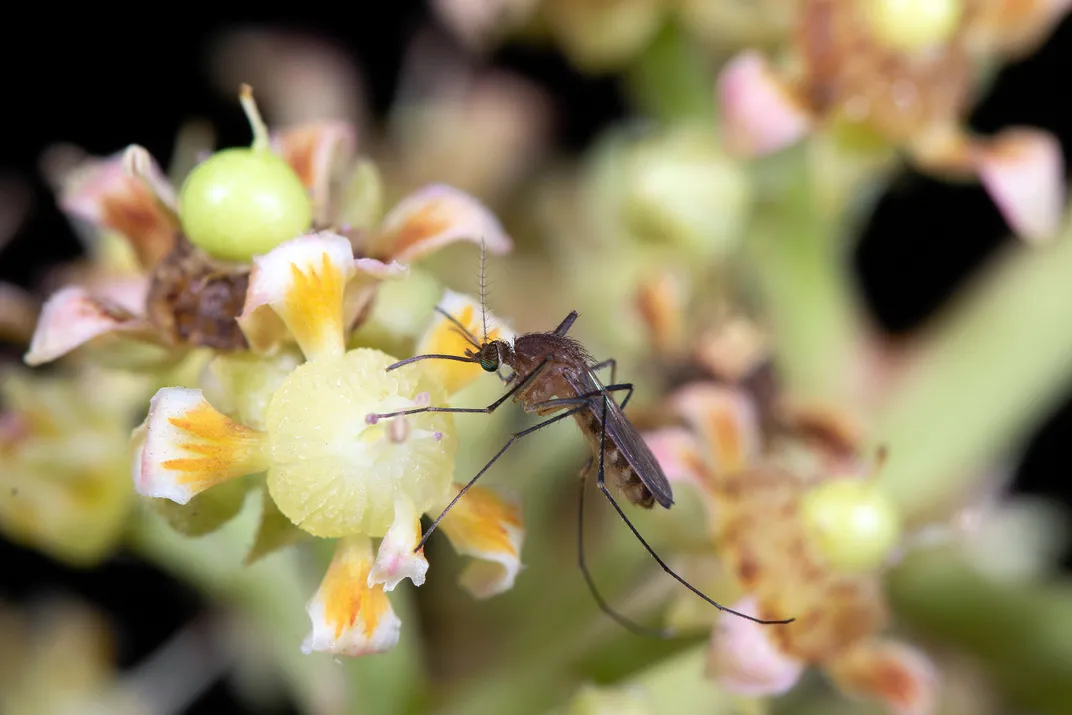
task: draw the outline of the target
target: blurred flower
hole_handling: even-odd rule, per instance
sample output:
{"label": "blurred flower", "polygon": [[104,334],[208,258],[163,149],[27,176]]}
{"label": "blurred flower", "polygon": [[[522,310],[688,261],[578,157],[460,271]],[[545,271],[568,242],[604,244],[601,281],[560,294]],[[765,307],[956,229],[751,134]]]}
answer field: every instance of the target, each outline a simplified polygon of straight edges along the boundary
{"label": "blurred flower", "polygon": [[8,368],[0,378],[0,531],[14,541],[40,550],[55,558],[81,566],[92,565],[111,554],[122,534],[133,495],[129,479],[129,433],[149,389],[146,380],[131,375],[87,367],[41,377],[24,370]]}
{"label": "blurred flower", "polygon": [[[928,659],[918,650],[885,637],[889,616],[881,581],[882,570],[898,546],[899,529],[884,526],[881,494],[874,491],[863,465],[836,440],[808,437],[816,418],[802,411],[763,431],[756,401],[744,389],[699,381],[683,387],[668,398],[669,405],[687,422],[688,428],[673,426],[650,432],[647,438],[672,482],[695,487],[709,514],[708,527],[713,547],[732,583],[721,587],[733,596],[731,608],[762,619],[796,618],[788,625],[763,625],[728,614],[721,614],[711,639],[707,672],[730,691],[753,696],[780,695],[794,686],[807,666],[820,666],[844,693],[878,699],[893,713],[928,713],[935,698],[935,675]],[[856,501],[841,498],[846,485],[862,490]]]}
{"label": "blurred flower", "polygon": [[[146,342],[163,348],[166,358],[182,354],[186,349],[199,346],[225,352],[265,348],[264,337],[244,331],[234,319],[255,307],[248,304],[251,265],[217,260],[182,237],[173,188],[146,151],[134,145],[115,157],[85,162],[67,173],[60,204],[73,216],[103,230],[118,231],[133,246],[142,270],[128,272],[121,281],[103,280],[88,286],[67,286],[56,293],[46,302],[25,362],[33,366],[48,362],[85,344],[117,338]],[[314,230],[332,228],[347,235],[362,257],[371,257],[355,264],[364,279],[352,283],[346,318],[349,327],[361,319],[375,292],[376,282],[403,269],[397,261],[411,261],[459,239],[484,240],[491,252],[501,253],[511,246],[494,217],[470,196],[445,185],[431,185],[405,198],[383,217],[381,213],[378,171],[369,161],[353,162],[354,128],[342,122],[318,122],[285,129],[271,138],[272,148],[292,167],[310,195]],[[247,106],[256,129],[260,118]]]}
{"label": "blurred flower", "polygon": [[975,72],[980,65],[1021,53],[1038,44],[1068,9],[1067,0],[1012,2],[1001,0],[945,0],[933,3],[904,3],[887,0],[864,4],[835,0],[803,0],[799,5],[789,46],[777,67],[756,50],[743,51],[728,63],[719,77],[717,90],[727,145],[741,155],[761,155],[782,149],[814,131],[828,134],[837,144],[870,143],[874,152],[884,146],[903,150],[922,169],[936,174],[978,177],[1014,231],[1027,240],[1040,241],[1056,235],[1066,197],[1062,154],[1057,140],[1047,132],[1028,128],[1008,128],[991,137],[972,136],[963,121],[979,90]]}
{"label": "blurred flower", "polygon": [[[0,637],[5,645],[0,651],[0,712],[33,715],[163,715],[182,712],[208,685],[220,676],[229,658],[220,653],[219,643],[215,642],[212,619],[193,621],[142,663],[125,672],[117,668],[114,630],[100,612],[68,597],[36,601],[30,609],[0,603]],[[163,677],[168,686],[160,688]]]}
{"label": "blurred flower", "polygon": [[[244,475],[266,472],[267,493],[276,507],[266,511],[260,533],[277,528],[268,521],[290,523],[314,537],[339,538],[335,559],[308,609],[314,625],[303,649],[353,655],[384,651],[397,643],[400,625],[385,594],[405,578],[422,585],[428,566],[419,545],[421,513],[437,516],[458,492],[451,482],[457,442],[452,415],[438,411],[380,420],[369,416],[433,404],[438,405],[480,373],[477,364],[428,369],[426,362],[387,373],[395,358],[373,348],[345,349],[355,298],[365,273],[393,270],[373,258],[355,258],[348,238],[324,232],[296,238],[255,259],[246,306],[238,321],[255,351],[275,352],[288,332],[306,359],[295,367],[286,356],[264,369],[229,371],[223,355],[209,365],[211,391],[218,394],[217,404],[233,406],[242,423],[218,410],[196,389],[164,388],[153,397],[147,418],[135,434],[134,481],[139,494],[185,504]],[[485,489],[472,489],[446,516],[440,525],[458,551],[491,562],[470,568],[463,583],[478,596],[490,596],[510,587],[519,566],[521,527],[518,508]],[[455,324],[443,316],[432,324],[417,348],[434,352],[451,351],[459,337]],[[441,307],[472,332],[480,332],[474,301],[450,293]],[[374,559],[371,538],[382,538]],[[238,381],[227,377],[247,373],[253,378]],[[504,329],[493,322],[493,335]]]}

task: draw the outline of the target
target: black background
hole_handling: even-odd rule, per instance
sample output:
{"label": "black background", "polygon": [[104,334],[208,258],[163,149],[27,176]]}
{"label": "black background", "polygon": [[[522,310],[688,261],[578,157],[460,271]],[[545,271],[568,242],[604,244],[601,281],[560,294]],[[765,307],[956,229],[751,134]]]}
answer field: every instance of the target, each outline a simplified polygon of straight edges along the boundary
{"label": "black background", "polygon": [[[150,15],[120,20],[73,18],[57,10],[53,17],[9,23],[0,47],[4,134],[0,146],[0,171],[17,171],[32,182],[37,201],[30,219],[0,257],[0,279],[31,286],[43,266],[77,255],[76,240],[35,170],[42,150],[58,141],[72,142],[95,154],[108,154],[136,141],[156,156],[169,157],[175,132],[182,120],[195,116],[210,117],[220,130],[221,146],[248,142],[248,128],[232,100],[211,90],[205,66],[204,48],[218,31],[238,23],[264,22],[321,32],[352,51],[366,78],[372,111],[381,115],[390,104],[398,70],[409,39],[429,18],[423,2],[397,1],[347,5],[349,12],[314,12],[302,17],[252,14],[232,18],[198,15],[185,6],[153,5]],[[951,186],[906,172],[881,202],[860,243],[855,260],[863,290],[881,324],[893,332],[909,330],[930,313],[1002,242],[1010,240],[1001,216],[978,186]],[[19,601],[50,591],[75,592],[91,600],[121,627],[120,665],[133,665],[199,610],[198,597],[187,588],[122,554],[92,572],[74,571],[0,540],[0,599]],[[1065,22],[1039,54],[1005,69],[991,94],[979,105],[970,120],[975,129],[988,133],[1010,124],[1034,125],[1057,133],[1065,148],[1066,164],[1072,165],[1072,108],[1068,101],[1068,70],[1072,68],[1072,22]],[[558,106],[560,143],[579,150],[626,109],[614,80],[581,77],[555,52],[511,48],[491,58],[534,79],[553,95]],[[1068,448],[1072,419],[1072,399],[1067,399],[1033,439],[1017,473],[1016,489],[1072,501]],[[190,713],[241,712],[224,684],[207,691]]]}

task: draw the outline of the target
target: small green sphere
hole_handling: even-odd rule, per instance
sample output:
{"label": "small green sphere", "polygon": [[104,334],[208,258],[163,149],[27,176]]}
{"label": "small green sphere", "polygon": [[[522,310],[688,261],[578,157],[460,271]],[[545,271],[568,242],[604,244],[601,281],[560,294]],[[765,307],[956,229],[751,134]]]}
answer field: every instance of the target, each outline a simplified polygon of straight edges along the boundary
{"label": "small green sphere", "polygon": [[901,533],[900,518],[895,506],[883,493],[867,480],[853,479],[836,479],[816,486],[803,497],[802,516],[820,552],[835,569],[846,571],[860,571],[880,567],[899,540]]}
{"label": "small green sphere", "polygon": [[312,207],[306,191],[295,171],[281,158],[268,150],[243,148],[221,150],[193,169],[185,180],[180,191],[179,208],[183,230],[190,241],[212,255],[226,260],[247,261],[253,256],[263,254],[285,241],[300,235],[308,229],[311,223]]}

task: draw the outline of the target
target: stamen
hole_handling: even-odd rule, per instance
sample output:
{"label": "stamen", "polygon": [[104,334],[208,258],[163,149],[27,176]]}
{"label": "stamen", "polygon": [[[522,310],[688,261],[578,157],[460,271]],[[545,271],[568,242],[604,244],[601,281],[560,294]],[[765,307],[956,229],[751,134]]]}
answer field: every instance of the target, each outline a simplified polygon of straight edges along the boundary
{"label": "stamen", "polygon": [[269,131],[261,116],[253,96],[253,91],[250,85],[243,83],[240,87],[239,100],[251,126],[253,136],[252,149],[260,151],[269,151]]}

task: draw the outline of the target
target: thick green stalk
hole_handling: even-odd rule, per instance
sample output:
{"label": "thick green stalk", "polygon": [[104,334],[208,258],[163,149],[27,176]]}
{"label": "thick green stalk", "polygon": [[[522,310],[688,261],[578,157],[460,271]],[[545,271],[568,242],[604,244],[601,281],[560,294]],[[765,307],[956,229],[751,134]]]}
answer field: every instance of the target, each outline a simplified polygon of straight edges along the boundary
{"label": "thick green stalk", "polygon": [[890,460],[878,479],[909,520],[917,521],[936,514],[965,495],[983,475],[983,468],[1026,437],[1064,395],[1072,377],[1072,231],[1066,229],[1056,244],[1042,249],[1016,244],[995,260],[990,270],[957,300],[905,356],[907,369],[888,389],[888,402],[881,406],[872,437],[889,446]]}

